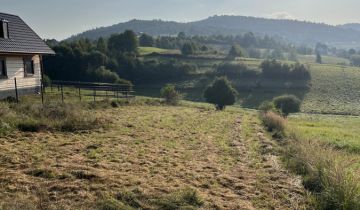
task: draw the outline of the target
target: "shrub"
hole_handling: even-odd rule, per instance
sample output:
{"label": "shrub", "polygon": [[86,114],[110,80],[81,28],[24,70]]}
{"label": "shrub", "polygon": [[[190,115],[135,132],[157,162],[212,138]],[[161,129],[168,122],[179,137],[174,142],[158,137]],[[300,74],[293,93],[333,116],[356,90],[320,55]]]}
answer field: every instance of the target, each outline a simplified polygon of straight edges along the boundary
{"label": "shrub", "polygon": [[42,82],[45,87],[47,87],[51,85],[51,80],[47,75],[43,75]]}
{"label": "shrub", "polygon": [[111,100],[111,106],[114,108],[116,108],[120,106],[118,102],[113,100],[112,102]]}
{"label": "shrub", "polygon": [[319,143],[315,141],[301,140],[290,140],[284,155],[284,160],[289,168],[298,174],[303,176],[303,184],[305,188],[313,193],[315,200],[315,209],[341,209],[345,210],[360,209],[360,186],[359,177],[354,173],[353,168],[358,163],[348,160],[352,158],[349,155],[336,150],[328,146]]}
{"label": "shrub", "polygon": [[266,78],[272,78],[300,80],[307,80],[311,79],[311,75],[308,67],[302,64],[298,63],[290,65],[286,64],[287,63],[283,64],[274,59],[272,60],[266,60],[262,62],[260,66],[262,70],[262,76]]}
{"label": "shrub", "polygon": [[120,78],[117,73],[113,72],[112,71],[107,69],[103,66],[102,66],[97,69],[89,72],[89,79],[90,81],[94,79],[91,78],[96,78],[97,82],[109,83],[113,83],[122,84],[131,85],[131,82],[128,81]]}
{"label": "shrub", "polygon": [[284,115],[284,116],[288,116],[291,113],[295,113],[300,111],[301,102],[296,96],[292,95],[282,95],[284,96],[280,96],[273,99],[273,102],[276,108],[280,110]]}
{"label": "shrub", "polygon": [[237,92],[236,91],[232,86],[226,77],[220,77],[215,80],[213,84],[206,89],[204,93],[204,96],[207,102],[215,105],[217,110],[222,110],[228,105],[232,105],[235,103],[236,97]]}
{"label": "shrub", "polygon": [[181,94],[176,90],[174,85],[171,85],[169,84],[167,85],[161,89],[160,94],[161,92],[161,97],[163,97],[164,98],[166,103],[172,105],[176,105],[178,104],[180,99],[181,99]]}
{"label": "shrub", "polygon": [[231,78],[236,77],[244,77],[251,78],[256,77],[258,76],[258,72],[255,70],[251,69],[250,70],[248,66],[242,63],[238,64],[228,63],[224,63],[217,66],[216,73],[219,76],[226,76]]}
{"label": "shrub", "polygon": [[184,55],[191,55],[195,53],[194,45],[191,43],[187,43],[183,44],[183,45],[181,49],[181,53]]}
{"label": "shrub", "polygon": [[243,55],[243,51],[239,45],[233,45],[229,51],[228,58],[235,59],[237,57],[242,57]]}
{"label": "shrub", "polygon": [[20,131],[27,132],[39,132],[44,126],[45,125],[41,125],[37,120],[31,119],[26,119],[28,120],[24,120],[20,122],[19,122],[17,126]]}
{"label": "shrub", "polygon": [[264,125],[268,130],[269,132],[273,132],[277,135],[283,136],[286,126],[287,123],[285,119],[279,115],[275,113],[270,111],[271,112],[262,113],[261,116],[262,121]]}
{"label": "shrub", "polygon": [[268,111],[276,112],[276,109],[274,103],[271,101],[266,101],[264,102],[260,105],[258,109],[263,113],[270,112]]}
{"label": "shrub", "polygon": [[286,64],[282,64],[282,63],[277,61],[274,59],[272,60],[266,60],[261,63],[260,67],[262,70],[262,75],[267,78],[281,78],[283,79],[287,77],[290,71],[290,66]]}

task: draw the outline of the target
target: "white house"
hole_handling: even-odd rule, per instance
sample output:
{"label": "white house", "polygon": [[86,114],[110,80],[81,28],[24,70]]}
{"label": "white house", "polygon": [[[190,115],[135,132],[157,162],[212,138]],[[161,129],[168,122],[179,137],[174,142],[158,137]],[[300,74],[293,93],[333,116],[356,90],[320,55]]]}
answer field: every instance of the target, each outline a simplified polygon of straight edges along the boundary
{"label": "white house", "polygon": [[15,80],[16,80],[18,92],[19,95],[37,93],[40,91],[42,75],[42,56],[55,54],[37,34],[19,17],[15,15],[0,13],[0,98],[5,98],[9,96],[15,96]]}

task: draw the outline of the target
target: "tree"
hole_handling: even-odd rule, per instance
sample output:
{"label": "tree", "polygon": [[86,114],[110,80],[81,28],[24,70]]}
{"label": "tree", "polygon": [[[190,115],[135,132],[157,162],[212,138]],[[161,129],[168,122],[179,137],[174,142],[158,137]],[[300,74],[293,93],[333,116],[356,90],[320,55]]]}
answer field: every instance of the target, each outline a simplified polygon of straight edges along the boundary
{"label": "tree", "polygon": [[104,39],[105,38],[100,37],[97,42],[97,47],[96,47],[99,52],[106,53],[107,48],[106,43]]}
{"label": "tree", "polygon": [[185,39],[186,37],[186,36],[185,32],[179,32],[177,37],[180,39]]}
{"label": "tree", "polygon": [[117,55],[126,52],[132,52],[137,53],[138,45],[139,45],[138,40],[136,34],[132,31],[128,30],[121,34],[115,34],[110,37],[108,43],[108,48],[112,53],[113,54]]}
{"label": "tree", "polygon": [[350,58],[351,64],[354,66],[360,66],[360,55],[352,55]]}
{"label": "tree", "polygon": [[273,99],[273,102],[276,108],[281,111],[284,116],[288,116],[291,113],[295,113],[300,111],[300,107],[301,103],[300,99],[293,95],[282,95],[284,96],[280,96]]}
{"label": "tree", "polygon": [[233,45],[230,50],[228,56],[231,58],[236,59],[234,58],[239,57],[243,56],[243,53],[241,47],[238,45]]}
{"label": "tree", "polygon": [[187,43],[183,44],[183,45],[181,49],[181,53],[184,55],[190,55],[194,54],[195,51],[193,45],[190,43]]}
{"label": "tree", "polygon": [[237,92],[236,91],[232,86],[226,77],[220,77],[215,80],[213,84],[206,89],[204,93],[204,96],[207,102],[215,105],[217,110],[222,110],[226,108],[224,107],[228,105],[232,105],[235,103],[236,97]]}
{"label": "tree", "polygon": [[322,64],[322,57],[319,51],[318,53],[317,51],[316,56],[316,63]]}
{"label": "tree", "polygon": [[139,39],[140,46],[148,47],[152,47],[155,46],[155,41],[153,37],[149,35],[145,34],[142,34]]}

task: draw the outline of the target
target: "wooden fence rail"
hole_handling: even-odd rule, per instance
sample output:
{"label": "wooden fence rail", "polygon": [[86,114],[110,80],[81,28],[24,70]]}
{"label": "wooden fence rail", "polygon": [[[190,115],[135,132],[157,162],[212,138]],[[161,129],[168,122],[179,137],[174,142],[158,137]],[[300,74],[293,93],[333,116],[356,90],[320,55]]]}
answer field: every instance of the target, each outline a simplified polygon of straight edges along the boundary
{"label": "wooden fence rail", "polygon": [[[65,81],[60,81],[56,80],[52,81],[50,85],[44,86],[43,95],[49,87],[51,91],[55,88],[61,92],[61,98],[64,102],[64,87],[68,87],[78,89],[77,93],[81,102],[83,96],[89,96],[93,97],[94,102],[97,97],[104,97],[108,98],[110,97],[119,99],[120,98],[125,98],[127,99],[135,97],[134,87],[133,85],[123,84],[100,83],[83,82]],[[99,94],[100,91],[105,92],[105,94]],[[84,93],[83,94],[82,90],[89,90]]]}

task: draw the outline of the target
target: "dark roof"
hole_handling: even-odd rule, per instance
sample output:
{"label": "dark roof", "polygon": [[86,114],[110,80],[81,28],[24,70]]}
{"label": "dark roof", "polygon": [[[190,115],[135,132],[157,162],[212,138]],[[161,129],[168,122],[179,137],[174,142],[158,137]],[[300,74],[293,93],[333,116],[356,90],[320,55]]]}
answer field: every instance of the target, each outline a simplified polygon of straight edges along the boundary
{"label": "dark roof", "polygon": [[4,20],[8,21],[9,33],[9,39],[0,38],[0,53],[14,53],[35,54],[55,54],[53,50],[49,48],[45,42],[18,16],[2,13],[0,13],[0,20]]}

